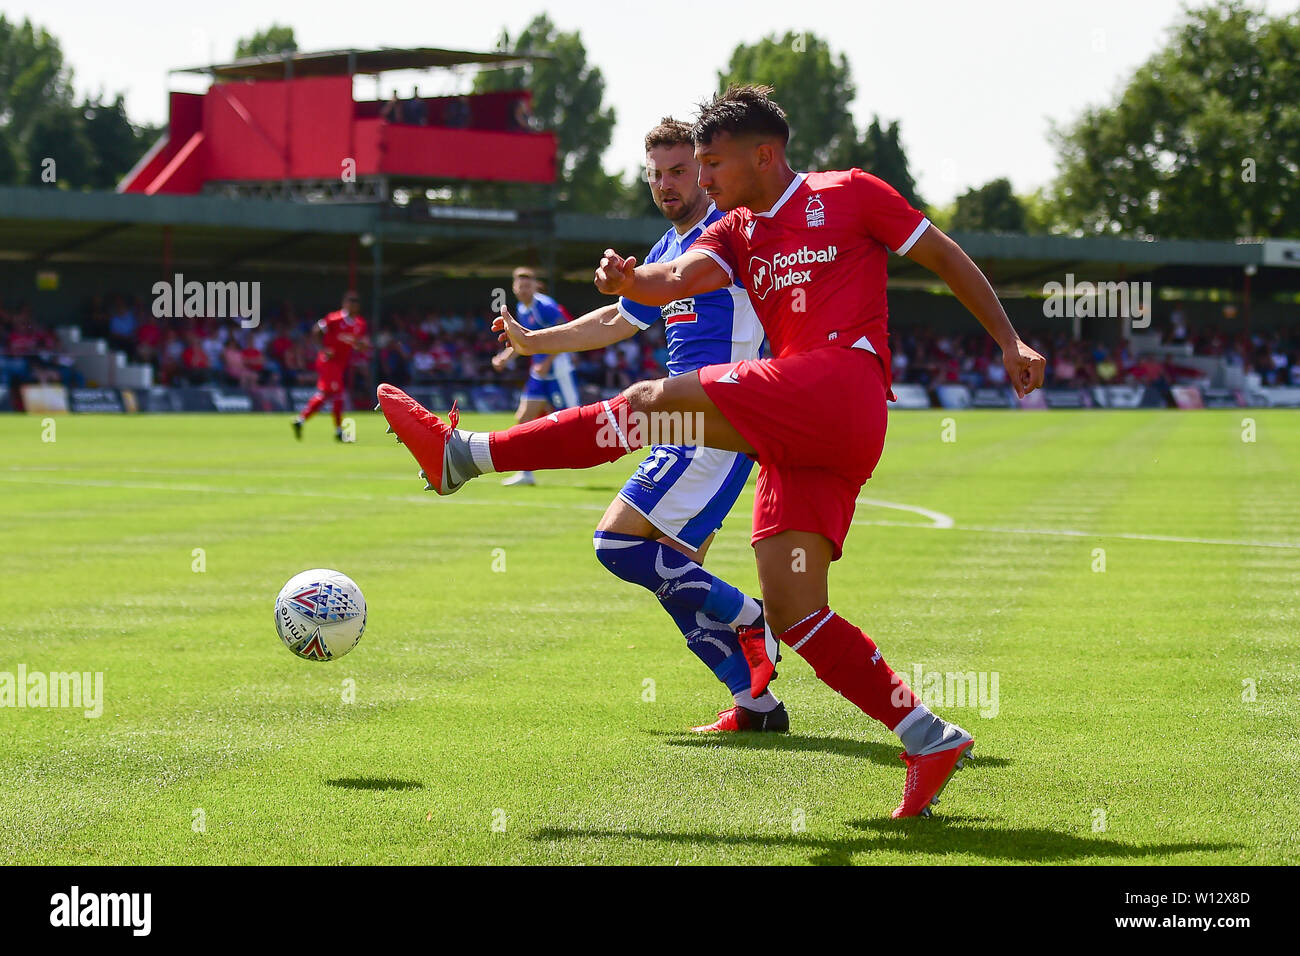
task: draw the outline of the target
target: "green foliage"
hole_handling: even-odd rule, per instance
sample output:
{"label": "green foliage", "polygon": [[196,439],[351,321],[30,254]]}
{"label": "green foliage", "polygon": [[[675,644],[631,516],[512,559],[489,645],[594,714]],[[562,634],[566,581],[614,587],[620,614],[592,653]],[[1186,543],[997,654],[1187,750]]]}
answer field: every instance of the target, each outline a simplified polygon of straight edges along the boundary
{"label": "green foliage", "polygon": [[949,228],[961,231],[1021,233],[1026,231],[1026,213],[1024,207],[1014,193],[1008,178],[998,178],[978,188],[972,188],[957,198]]}
{"label": "green foliage", "polygon": [[46,185],[53,173],[55,183],[66,188],[86,186],[91,183],[96,165],[83,118],[74,106],[52,106],[38,116],[32,124],[25,146],[25,158],[23,180],[26,185]]}
{"label": "green foliage", "polygon": [[588,64],[586,51],[579,32],[567,33],[559,31],[546,15],[539,15],[514,38],[503,29],[496,49],[521,54],[546,54],[546,58],[534,60],[523,66],[478,73],[474,82],[474,92],[527,89],[532,93],[532,111],[542,128],[553,132],[557,137],[560,209],[601,214],[609,212],[622,201],[623,187],[618,177],[605,172],[600,161],[611,140],[615,122],[615,109],[602,107],[605,83],[601,70]]}
{"label": "green foliage", "polygon": [[275,24],[237,42],[235,54],[236,59],[248,57],[279,54],[285,52],[295,52],[299,49],[292,27]]}
{"label": "green foliage", "polygon": [[826,42],[813,34],[788,32],[781,36],[769,35],[753,45],[739,44],[733,51],[726,69],[718,74],[719,93],[732,84],[759,84],[774,87],[773,98],[786,110],[791,129],[791,139],[787,153],[792,166],[797,170],[828,169],[836,156],[856,139],[856,133],[849,107],[856,94],[848,62],[844,55],[834,56]]}
{"label": "green foliage", "polygon": [[859,139],[846,145],[838,154],[833,165],[839,168],[858,167],[882,179],[899,191],[911,204],[919,209],[925,209],[925,205],[917,190],[900,137],[900,126],[898,121],[891,122],[887,128],[882,126],[878,117],[874,115],[872,121]]}
{"label": "green foliage", "polygon": [[1300,15],[1273,17],[1235,1],[1187,11],[1163,48],[1140,67],[1114,103],[1089,109],[1071,127],[1052,130],[1059,153],[1059,175],[1055,185],[1056,214],[1080,233],[1175,238],[1219,238],[1292,235],[1300,216]]}
{"label": "green foliage", "polygon": [[792,167],[801,170],[859,167],[876,175],[891,184],[914,205],[923,208],[901,141],[897,120],[884,129],[877,116],[859,136],[849,109],[857,93],[845,55],[834,56],[827,42],[811,33],[786,32],[783,36],[769,35],[753,45],[740,44],[733,50],[727,69],[719,74],[719,92],[732,83],[764,84],[774,88],[773,97],[787,112],[792,132],[787,154]]}
{"label": "green foliage", "polygon": [[52,170],[57,187],[76,189],[112,189],[152,143],[158,131],[130,123],[121,94],[107,102],[102,93],[75,103],[71,70],[66,67],[57,39],[25,20],[20,26],[0,18],[0,184],[51,185],[48,178]]}

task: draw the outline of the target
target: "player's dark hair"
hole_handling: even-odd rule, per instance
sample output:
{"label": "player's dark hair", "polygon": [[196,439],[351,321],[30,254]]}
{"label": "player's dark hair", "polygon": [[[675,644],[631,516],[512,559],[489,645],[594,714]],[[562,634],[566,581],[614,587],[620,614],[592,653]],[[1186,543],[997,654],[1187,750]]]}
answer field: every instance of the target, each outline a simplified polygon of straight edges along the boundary
{"label": "player's dark hair", "polygon": [[769,95],[774,91],[771,87],[756,85],[730,85],[726,91],[699,105],[699,113],[692,128],[693,139],[696,144],[708,146],[720,132],[737,136],[754,136],[779,139],[783,145],[788,144],[790,131],[785,112]]}
{"label": "player's dark hair", "polygon": [[684,145],[693,146],[694,142],[691,125],[670,116],[664,116],[658,124],[645,135],[644,145],[647,152],[656,147]]}

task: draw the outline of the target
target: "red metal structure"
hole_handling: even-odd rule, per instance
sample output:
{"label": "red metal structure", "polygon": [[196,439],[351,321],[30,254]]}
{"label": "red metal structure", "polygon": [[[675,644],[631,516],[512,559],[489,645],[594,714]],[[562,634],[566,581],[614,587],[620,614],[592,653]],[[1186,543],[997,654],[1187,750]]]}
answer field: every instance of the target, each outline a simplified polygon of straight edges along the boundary
{"label": "red metal structure", "polygon": [[536,131],[531,123],[530,92],[523,90],[405,100],[400,114],[417,105],[418,121],[404,120],[382,102],[353,100],[354,75],[469,65],[498,68],[522,62],[517,55],[418,48],[333,51],[247,58],[233,63],[178,71],[210,75],[215,80],[205,94],[171,92],[169,130],[118,186],[118,191],[152,195],[208,192],[293,194],[301,198],[383,198],[394,184],[476,182],[551,184],[556,180],[556,143],[553,133]]}

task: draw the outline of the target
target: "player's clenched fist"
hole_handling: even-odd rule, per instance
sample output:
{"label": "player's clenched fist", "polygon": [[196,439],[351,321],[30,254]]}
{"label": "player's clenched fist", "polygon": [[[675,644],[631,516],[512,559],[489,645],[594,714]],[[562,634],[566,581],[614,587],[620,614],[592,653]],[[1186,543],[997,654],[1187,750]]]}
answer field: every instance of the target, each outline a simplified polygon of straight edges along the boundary
{"label": "player's clenched fist", "polygon": [[637,262],[635,257],[624,259],[611,249],[606,249],[595,274],[595,285],[600,292],[609,295],[621,295],[630,287]]}
{"label": "player's clenched fist", "polygon": [[1004,350],[1003,359],[1010,381],[1018,396],[1022,398],[1043,384],[1045,372],[1045,358],[1018,338],[1013,348]]}
{"label": "player's clenched fist", "polygon": [[533,354],[528,341],[531,332],[520,325],[507,308],[503,307],[498,317],[493,320],[492,330],[498,333],[498,338],[501,343],[512,347],[515,353],[519,355],[528,355]]}

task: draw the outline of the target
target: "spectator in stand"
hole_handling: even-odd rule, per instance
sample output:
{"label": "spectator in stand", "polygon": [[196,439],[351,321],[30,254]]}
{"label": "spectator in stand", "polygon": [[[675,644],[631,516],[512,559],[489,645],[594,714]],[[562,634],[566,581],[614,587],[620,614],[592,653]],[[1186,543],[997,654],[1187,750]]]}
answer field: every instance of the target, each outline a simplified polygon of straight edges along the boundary
{"label": "spectator in stand", "polygon": [[179,377],[181,383],[194,386],[207,384],[212,378],[212,362],[203,340],[196,331],[188,335],[186,346],[181,357]]}
{"label": "spectator in stand", "polygon": [[390,98],[384,104],[379,113],[381,119],[386,122],[395,124],[403,122],[403,106],[398,97],[398,92],[394,89],[391,94]]}
{"label": "spectator in stand", "polygon": [[1116,383],[1121,373],[1119,367],[1109,352],[1104,350],[1103,357],[1096,363],[1096,373],[1099,383],[1103,385],[1111,385]]}
{"label": "spectator in stand", "polygon": [[447,104],[444,116],[445,125],[451,128],[469,128],[472,116],[471,104],[467,96],[462,95],[450,100]]}
{"label": "spectator in stand", "polygon": [[520,97],[515,101],[510,120],[510,130],[517,132],[535,132],[537,128],[537,123],[526,98]]}
{"label": "spectator in stand", "polygon": [[221,368],[227,384],[247,389],[257,384],[256,376],[248,370],[244,363],[242,350],[233,335],[227,333],[221,355]]}
{"label": "spectator in stand", "polygon": [[112,348],[126,353],[133,356],[136,342],[137,320],[133,309],[123,300],[119,299],[109,322],[109,343]]}
{"label": "spectator in stand", "polygon": [[135,344],[132,354],[135,361],[150,364],[155,364],[162,346],[164,330],[162,326],[152,314],[148,313],[145,318],[136,329],[135,338]]}
{"label": "spectator in stand", "polygon": [[420,97],[419,88],[414,87],[412,98],[403,102],[402,117],[402,122],[411,125],[423,126],[427,125],[428,115],[428,106],[424,99]]}
{"label": "spectator in stand", "polygon": [[266,384],[267,378],[267,362],[264,351],[255,344],[255,337],[250,337],[245,344],[240,353],[242,364],[252,379],[254,385]]}
{"label": "spectator in stand", "polygon": [[1170,335],[1169,342],[1174,343],[1182,343],[1187,341],[1188,334],[1187,321],[1184,304],[1179,301],[1171,315],[1170,324]]}

